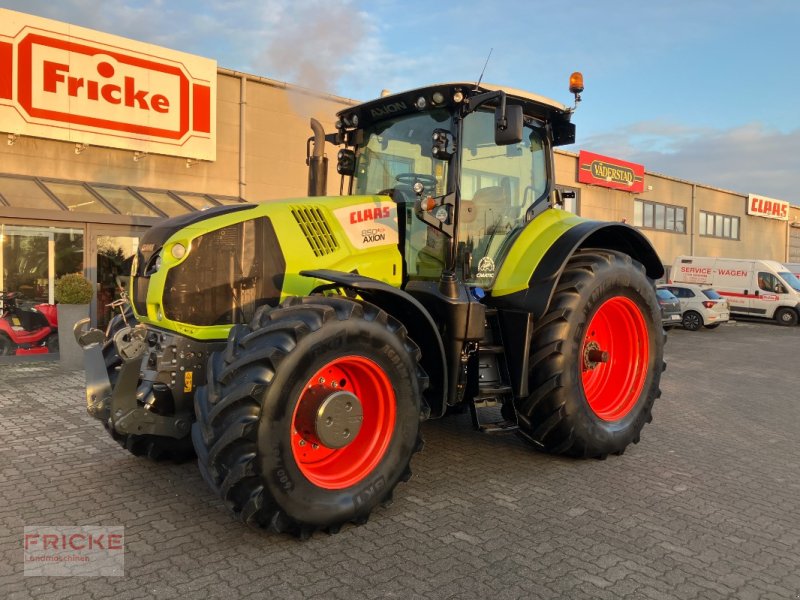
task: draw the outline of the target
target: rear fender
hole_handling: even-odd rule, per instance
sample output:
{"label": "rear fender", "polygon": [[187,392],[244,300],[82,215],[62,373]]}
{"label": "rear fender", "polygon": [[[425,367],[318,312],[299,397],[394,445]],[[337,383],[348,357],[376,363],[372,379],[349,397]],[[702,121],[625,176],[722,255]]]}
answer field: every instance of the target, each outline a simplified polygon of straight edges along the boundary
{"label": "rear fender", "polygon": [[585,220],[562,211],[549,210],[530,223],[517,239],[500,267],[492,292],[493,304],[499,307],[527,311],[533,315],[534,320],[541,318],[547,311],[557,282],[571,256],[580,249],[591,248],[614,250],[627,254],[642,264],[648,276],[654,280],[664,276],[664,267],[650,241],[636,229],[622,223]]}
{"label": "rear fender", "polygon": [[[540,215],[541,223],[531,222],[517,239],[502,264],[497,276],[490,303],[501,310],[501,323],[504,339],[517,341],[517,347],[526,340],[519,340],[520,332],[526,332],[526,338],[532,335],[534,324],[546,314],[558,281],[570,257],[581,248],[609,249],[625,253],[642,264],[651,280],[663,277],[664,270],[659,258],[649,241],[637,230],[624,224],[583,220],[554,209]],[[518,396],[526,396],[529,365],[528,351],[507,353],[508,367],[513,379],[512,384]]]}

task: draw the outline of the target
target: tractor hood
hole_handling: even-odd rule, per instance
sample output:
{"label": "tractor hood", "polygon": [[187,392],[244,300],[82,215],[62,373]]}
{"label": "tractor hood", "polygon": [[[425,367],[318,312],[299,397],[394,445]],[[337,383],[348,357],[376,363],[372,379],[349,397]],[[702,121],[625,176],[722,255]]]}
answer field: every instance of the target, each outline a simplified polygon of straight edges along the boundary
{"label": "tractor hood", "polygon": [[221,215],[253,208],[254,204],[240,204],[236,205],[214,207],[201,211],[188,213],[164,220],[148,229],[142,236],[137,254],[136,263],[138,267],[134,275],[142,274],[150,261],[170,237],[183,228],[194,225]]}
{"label": "tractor hood", "polygon": [[133,271],[131,293],[135,314],[144,323],[197,339],[224,339],[233,324],[249,322],[261,305],[275,306],[288,295],[307,295],[317,286],[330,284],[300,275],[304,270],[325,269],[358,273],[399,287],[402,275],[402,260],[399,248],[397,205],[386,196],[353,196],[308,198],[219,208],[170,219],[148,231],[143,238]]}

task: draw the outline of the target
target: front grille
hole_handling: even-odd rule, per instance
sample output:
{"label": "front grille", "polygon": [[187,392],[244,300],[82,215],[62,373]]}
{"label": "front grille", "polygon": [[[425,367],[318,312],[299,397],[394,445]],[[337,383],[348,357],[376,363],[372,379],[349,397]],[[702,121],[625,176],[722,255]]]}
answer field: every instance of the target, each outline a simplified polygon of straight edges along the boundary
{"label": "front grille", "polygon": [[291,209],[293,215],[306,238],[312,250],[317,257],[326,255],[332,253],[338,248],[338,244],[320,208],[314,207],[304,207],[296,206]]}

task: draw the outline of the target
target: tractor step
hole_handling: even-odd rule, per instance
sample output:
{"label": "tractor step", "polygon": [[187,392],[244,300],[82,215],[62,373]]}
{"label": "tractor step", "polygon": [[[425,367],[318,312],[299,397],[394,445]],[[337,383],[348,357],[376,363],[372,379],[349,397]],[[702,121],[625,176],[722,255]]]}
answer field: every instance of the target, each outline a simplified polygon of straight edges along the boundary
{"label": "tractor step", "polygon": [[506,351],[502,345],[480,345],[480,351],[481,355],[488,354],[502,354]]}
{"label": "tractor step", "polygon": [[509,410],[503,410],[503,406],[507,404],[512,415],[516,416],[516,412],[513,408],[513,389],[510,383],[504,347],[498,320],[498,311],[493,308],[486,308],[486,332],[478,347],[479,378],[478,389],[469,405],[470,412],[474,427],[479,431],[490,434],[509,433],[518,430],[517,423],[506,418],[509,414]]}
{"label": "tractor step", "polygon": [[516,432],[520,427],[514,422],[503,420],[502,421],[486,423],[480,425],[479,429],[482,433],[491,434],[504,434]]}
{"label": "tractor step", "polygon": [[498,434],[511,433],[518,430],[518,426],[516,422],[503,418],[501,408],[503,402],[497,402],[489,404],[483,404],[477,401],[469,404],[470,412],[475,429],[483,433],[492,434]]}
{"label": "tractor step", "polygon": [[485,386],[487,387],[480,386],[475,399],[476,403],[486,402],[491,399],[500,399],[493,404],[502,404],[502,399],[512,392],[511,386],[507,385],[503,385],[501,386]]}

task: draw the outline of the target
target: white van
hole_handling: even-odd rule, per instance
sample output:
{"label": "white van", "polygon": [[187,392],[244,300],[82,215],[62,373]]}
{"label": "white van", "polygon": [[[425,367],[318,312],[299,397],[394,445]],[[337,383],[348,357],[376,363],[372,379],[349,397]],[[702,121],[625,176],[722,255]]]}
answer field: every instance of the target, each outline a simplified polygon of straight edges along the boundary
{"label": "white van", "polygon": [[800,263],[784,263],[784,265],[788,271],[795,275],[795,277],[799,278],[800,280]]}
{"label": "white van", "polygon": [[710,285],[729,302],[731,313],[735,315],[773,318],[781,325],[796,325],[800,319],[800,280],[783,265],[777,261],[680,256],[675,259],[670,275],[670,282],[706,284]]}

